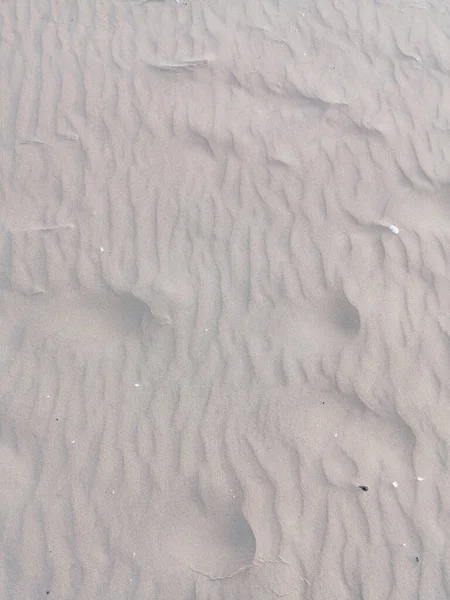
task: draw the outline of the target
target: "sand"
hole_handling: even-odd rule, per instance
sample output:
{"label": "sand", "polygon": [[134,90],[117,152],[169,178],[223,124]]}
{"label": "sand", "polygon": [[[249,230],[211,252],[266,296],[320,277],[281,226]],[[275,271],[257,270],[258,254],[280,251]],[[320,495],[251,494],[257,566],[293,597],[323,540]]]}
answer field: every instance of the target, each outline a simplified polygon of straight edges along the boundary
{"label": "sand", "polygon": [[0,600],[421,600],[450,599],[450,410],[450,288],[448,268],[450,256],[450,17],[445,1],[144,0],[11,1],[1,3],[0,398]]}

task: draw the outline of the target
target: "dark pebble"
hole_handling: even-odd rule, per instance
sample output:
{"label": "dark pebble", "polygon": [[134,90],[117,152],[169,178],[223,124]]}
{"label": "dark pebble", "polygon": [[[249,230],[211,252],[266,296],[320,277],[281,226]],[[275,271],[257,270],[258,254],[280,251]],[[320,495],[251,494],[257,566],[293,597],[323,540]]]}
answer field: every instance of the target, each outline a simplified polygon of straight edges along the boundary
{"label": "dark pebble", "polygon": [[367,492],[369,490],[368,486],[362,485],[360,485],[359,488],[365,492]]}

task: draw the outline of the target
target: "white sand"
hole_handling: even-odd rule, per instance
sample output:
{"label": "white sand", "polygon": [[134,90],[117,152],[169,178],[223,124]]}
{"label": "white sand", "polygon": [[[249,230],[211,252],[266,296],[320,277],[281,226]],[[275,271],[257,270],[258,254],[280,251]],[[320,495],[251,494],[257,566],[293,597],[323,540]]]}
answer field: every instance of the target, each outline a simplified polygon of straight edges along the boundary
{"label": "white sand", "polygon": [[450,596],[450,368],[450,187],[450,19],[446,2],[347,0],[134,1],[130,0],[5,1],[0,4],[1,61],[0,352],[0,600],[365,600],[448,600]]}

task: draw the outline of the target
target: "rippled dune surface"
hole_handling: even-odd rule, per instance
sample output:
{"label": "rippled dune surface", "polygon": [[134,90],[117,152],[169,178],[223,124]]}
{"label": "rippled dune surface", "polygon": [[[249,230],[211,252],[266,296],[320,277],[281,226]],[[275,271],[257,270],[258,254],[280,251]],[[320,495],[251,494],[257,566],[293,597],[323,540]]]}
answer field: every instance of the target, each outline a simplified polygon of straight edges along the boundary
{"label": "rippled dune surface", "polygon": [[448,600],[450,596],[450,283],[450,11],[444,2],[244,0],[73,0],[0,3],[1,170],[0,174],[0,600],[119,600]]}

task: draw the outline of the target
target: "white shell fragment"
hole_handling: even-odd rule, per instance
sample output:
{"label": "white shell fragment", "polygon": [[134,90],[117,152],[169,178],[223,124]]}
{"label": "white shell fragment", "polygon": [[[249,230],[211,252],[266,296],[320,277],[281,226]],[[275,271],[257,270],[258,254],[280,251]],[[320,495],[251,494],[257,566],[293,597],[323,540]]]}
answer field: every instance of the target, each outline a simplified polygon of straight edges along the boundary
{"label": "white shell fragment", "polygon": [[396,489],[398,486],[398,482],[394,481],[393,480],[392,484]]}
{"label": "white shell fragment", "polygon": [[394,225],[390,224],[388,227],[389,230],[396,235],[400,234],[399,233],[399,229]]}
{"label": "white shell fragment", "polygon": [[425,479],[423,477],[417,477],[417,481],[421,482]]}

